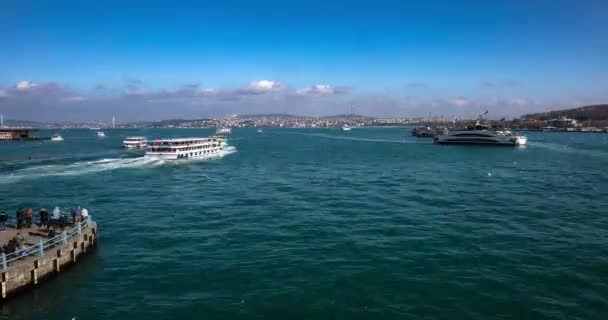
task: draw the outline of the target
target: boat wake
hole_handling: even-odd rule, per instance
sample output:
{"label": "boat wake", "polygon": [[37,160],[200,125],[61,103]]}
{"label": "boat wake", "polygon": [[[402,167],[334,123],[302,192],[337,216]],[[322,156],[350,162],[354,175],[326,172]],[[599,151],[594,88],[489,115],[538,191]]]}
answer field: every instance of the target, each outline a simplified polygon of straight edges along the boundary
{"label": "boat wake", "polygon": [[60,164],[38,165],[16,170],[11,173],[4,176],[0,176],[0,184],[9,184],[28,179],[34,179],[43,177],[64,176],[74,176],[90,174],[113,170],[124,169],[149,168],[167,164],[173,164],[178,165],[181,163],[187,163],[221,158],[225,156],[236,152],[235,147],[229,147],[212,157],[185,160],[169,161],[142,156],[135,158],[110,158],[91,161],[80,161],[69,164]]}
{"label": "boat wake", "polygon": [[0,183],[12,183],[27,179],[33,179],[41,177],[58,176],[74,176],[95,173],[112,170],[128,168],[151,167],[161,165],[165,162],[161,160],[147,159],[142,156],[137,158],[127,158],[103,159],[92,161],[81,161],[70,164],[63,164],[41,165],[16,170],[0,179]]}
{"label": "boat wake", "polygon": [[532,147],[538,147],[552,151],[557,152],[571,154],[576,155],[597,157],[599,158],[608,159],[608,152],[598,150],[594,150],[584,149],[573,147],[563,144],[554,143],[548,142],[533,142],[528,144]]}

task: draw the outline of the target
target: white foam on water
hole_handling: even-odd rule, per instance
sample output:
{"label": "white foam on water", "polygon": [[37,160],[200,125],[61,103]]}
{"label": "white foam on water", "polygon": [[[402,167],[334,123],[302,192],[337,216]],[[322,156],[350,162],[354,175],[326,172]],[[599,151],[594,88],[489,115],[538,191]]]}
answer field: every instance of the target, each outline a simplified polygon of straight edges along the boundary
{"label": "white foam on water", "polygon": [[92,161],[81,161],[69,164],[39,165],[17,170],[3,177],[0,177],[0,183],[13,183],[25,179],[31,179],[40,177],[57,176],[74,176],[101,172],[111,170],[130,168],[151,167],[161,165],[165,162],[161,160],[147,159],[142,156],[137,158],[125,158],[103,159]]}
{"label": "white foam on water", "polygon": [[143,156],[135,158],[107,158],[91,161],[81,161],[70,164],[62,164],[40,165],[30,167],[17,170],[5,176],[0,176],[0,184],[12,183],[26,179],[33,179],[41,177],[58,176],[73,176],[97,173],[112,170],[122,169],[149,168],[169,163],[178,165],[182,163],[205,160],[217,159],[236,152],[236,147],[230,146],[224,150],[210,157],[205,157],[180,160],[165,160],[152,158]]}
{"label": "white foam on water", "polygon": [[600,157],[608,160],[608,152],[597,150],[587,150],[578,148],[574,148],[567,145],[557,143],[543,142],[532,142],[527,144],[531,147],[538,147],[546,149],[552,151],[563,153],[574,154],[583,156],[587,156]]}

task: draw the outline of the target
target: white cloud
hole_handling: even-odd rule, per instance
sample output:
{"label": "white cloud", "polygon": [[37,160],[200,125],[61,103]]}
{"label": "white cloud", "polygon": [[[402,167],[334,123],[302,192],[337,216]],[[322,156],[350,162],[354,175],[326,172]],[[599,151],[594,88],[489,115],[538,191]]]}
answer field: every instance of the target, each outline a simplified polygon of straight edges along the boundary
{"label": "white cloud", "polygon": [[467,105],[469,102],[469,100],[464,97],[456,97],[448,100],[448,102],[452,104],[453,105],[460,107]]}
{"label": "white cloud", "polygon": [[127,95],[130,96],[145,96],[149,93],[148,92],[142,89],[137,89],[135,90],[131,90],[127,92]]}
{"label": "white cloud", "polygon": [[271,91],[274,89],[278,89],[282,87],[282,84],[278,82],[267,80],[262,80],[258,81],[252,82],[246,86],[244,89],[239,91],[242,93],[263,93]]}
{"label": "white cloud", "polygon": [[71,97],[66,97],[61,99],[62,101],[67,102],[80,102],[89,100],[85,97],[81,96],[69,96]]}
{"label": "white cloud", "polygon": [[296,91],[296,95],[304,95],[323,96],[344,93],[347,91],[346,88],[339,88],[329,85],[322,84],[318,84],[311,87],[300,89]]}
{"label": "white cloud", "polygon": [[197,95],[202,96],[213,96],[217,94],[219,92],[215,89],[211,88],[205,88],[197,91]]}
{"label": "white cloud", "polygon": [[38,86],[38,84],[31,81],[24,80],[18,82],[15,87],[17,90],[24,91],[32,89]]}
{"label": "white cloud", "polygon": [[511,104],[519,106],[523,106],[527,104],[527,100],[520,98],[513,98],[508,101],[511,103]]}

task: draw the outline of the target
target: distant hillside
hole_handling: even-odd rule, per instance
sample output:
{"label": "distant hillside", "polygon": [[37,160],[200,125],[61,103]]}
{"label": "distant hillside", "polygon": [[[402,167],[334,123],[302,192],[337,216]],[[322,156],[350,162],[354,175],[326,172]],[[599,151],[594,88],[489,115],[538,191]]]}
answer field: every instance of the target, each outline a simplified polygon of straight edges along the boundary
{"label": "distant hillside", "polygon": [[334,115],[322,117],[320,118],[327,119],[366,119],[370,120],[374,119],[373,117],[365,116],[354,114],[341,114],[339,115]]}
{"label": "distant hillside", "polygon": [[5,119],[4,121],[4,125],[8,127],[17,127],[38,128],[46,128],[50,126],[49,124],[40,122],[33,121],[15,120],[9,120]]}
{"label": "distant hillside", "polygon": [[269,118],[297,119],[374,119],[371,117],[353,114],[345,114],[325,116],[317,117],[286,114],[256,114],[252,115],[239,115],[238,118],[243,119]]}
{"label": "distant hillside", "polygon": [[239,115],[238,118],[243,119],[247,119],[266,118],[307,118],[309,117],[295,115],[285,114],[275,113],[277,114],[272,113],[270,114],[259,114],[243,115]]}
{"label": "distant hillside", "polygon": [[581,121],[608,121],[608,104],[603,104],[601,105],[593,105],[570,109],[552,111],[541,113],[528,114],[521,116],[521,119],[532,120],[538,120],[542,121],[559,118],[559,117],[563,116]]}
{"label": "distant hillside", "polygon": [[164,120],[156,121],[149,123],[139,123],[142,124],[150,124],[154,126],[164,127],[167,126],[177,126],[182,125],[185,123],[205,123],[215,121],[212,119],[167,119],[169,120]]}

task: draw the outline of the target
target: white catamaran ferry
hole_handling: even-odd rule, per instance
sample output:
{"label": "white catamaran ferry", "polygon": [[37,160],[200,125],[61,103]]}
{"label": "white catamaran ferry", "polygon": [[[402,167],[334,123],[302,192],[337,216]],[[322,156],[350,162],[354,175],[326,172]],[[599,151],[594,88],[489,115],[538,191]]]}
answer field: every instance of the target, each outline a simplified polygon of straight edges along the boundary
{"label": "white catamaran ferry", "polygon": [[488,145],[497,145],[516,146],[525,145],[527,142],[527,137],[520,135],[514,134],[509,130],[493,130],[487,125],[482,124],[484,117],[488,113],[487,110],[484,114],[480,115],[474,126],[470,126],[465,129],[447,130],[442,134],[435,137],[434,142],[441,144],[465,144]]}
{"label": "white catamaran ferry", "polygon": [[228,146],[224,136],[217,135],[212,137],[202,138],[184,138],[152,140],[144,157],[149,158],[165,160],[172,160],[196,158],[210,158],[222,156],[228,151],[234,150],[234,147]]}
{"label": "white catamaran ferry", "polygon": [[143,149],[147,147],[147,141],[145,137],[126,137],[124,141],[123,142],[123,147],[127,149]]}

